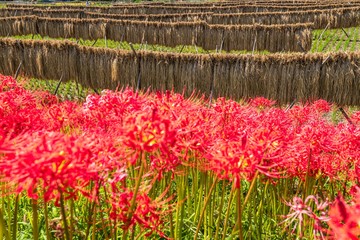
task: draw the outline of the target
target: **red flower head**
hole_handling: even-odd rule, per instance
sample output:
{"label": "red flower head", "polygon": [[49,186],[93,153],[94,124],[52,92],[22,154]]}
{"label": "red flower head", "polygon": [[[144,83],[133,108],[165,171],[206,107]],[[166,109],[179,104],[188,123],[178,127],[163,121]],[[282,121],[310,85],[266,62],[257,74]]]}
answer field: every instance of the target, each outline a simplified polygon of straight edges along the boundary
{"label": "red flower head", "polygon": [[267,99],[263,97],[258,97],[250,100],[250,105],[254,107],[256,107],[260,109],[268,108],[274,106],[276,102],[277,101]]}
{"label": "red flower head", "polygon": [[354,203],[350,205],[347,204],[342,197],[343,196],[338,196],[335,201],[332,205],[329,211],[329,215],[331,219],[328,223],[335,239],[342,240],[356,240],[360,238],[360,195],[356,195],[354,201]]}

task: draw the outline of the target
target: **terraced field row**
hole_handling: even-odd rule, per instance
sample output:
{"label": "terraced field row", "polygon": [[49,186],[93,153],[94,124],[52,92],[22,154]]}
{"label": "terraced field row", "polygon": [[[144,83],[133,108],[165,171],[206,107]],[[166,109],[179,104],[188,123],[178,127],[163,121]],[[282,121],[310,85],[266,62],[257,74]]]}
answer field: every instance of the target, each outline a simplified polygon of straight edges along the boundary
{"label": "terraced field row", "polygon": [[236,50],[255,50],[259,51],[266,50],[273,52],[284,51],[299,51],[303,52],[309,50],[311,46],[311,24],[276,25],[244,25],[240,26],[232,25],[210,25],[204,22],[184,22],[172,23],[150,22],[111,20],[98,19],[96,20],[86,19],[82,20],[74,19],[58,19],[35,17],[15,17],[0,19],[0,24],[4,26],[0,29],[0,36],[7,36],[35,34],[57,38],[81,38],[85,40],[93,40],[105,38],[118,41],[124,41],[136,43],[143,43],[163,45],[174,47],[180,45],[195,45],[207,49],[215,49],[219,48],[227,51]]}
{"label": "terraced field row", "polygon": [[360,7],[348,7],[344,8],[338,8],[326,10],[293,11],[285,12],[271,12],[249,13],[240,13],[218,14],[211,12],[189,13],[159,14],[107,14],[80,10],[64,9],[57,10],[20,8],[10,8],[0,9],[0,17],[26,16],[33,15],[41,17],[60,18],[87,18],[91,19],[98,18],[124,20],[147,21],[172,22],[183,22],[204,21],[210,24],[235,25],[260,24],[269,25],[304,23],[312,23],[314,29],[322,29],[326,27],[338,28],[343,27],[354,27],[358,25],[360,21]]}
{"label": "terraced field row", "polygon": [[360,235],[360,110],[360,0],[262,0],[258,1],[238,0],[225,2],[112,4],[90,3],[98,6],[85,7],[85,3],[9,5],[0,11],[0,240],[55,239],[69,240],[86,239],[136,240],[159,239],[212,239],[216,240],[235,239],[358,239]]}
{"label": "terraced field row", "polygon": [[42,9],[63,10],[65,9],[81,11],[85,11],[102,13],[111,14],[163,14],[186,13],[196,13],[209,12],[221,14],[235,13],[252,12],[280,12],[295,11],[318,10],[328,10],[345,7],[354,7],[359,6],[359,3],[351,3],[349,4],[323,4],[312,6],[269,6],[268,4],[262,5],[257,5],[249,6],[248,4],[228,6],[211,6],[213,7],[205,6],[201,7],[197,6],[195,7],[183,6],[175,7],[151,6],[147,5],[141,6],[142,5],[122,6],[100,7],[93,7],[89,6],[85,7],[62,5],[31,5],[27,4],[23,5],[13,5],[9,4],[6,6],[10,8],[17,7],[15,8]]}
{"label": "terraced field row", "polygon": [[[195,89],[207,95],[232,97],[238,99],[244,97],[265,96],[269,98],[277,99],[280,103],[287,103],[295,99],[314,99],[321,98],[344,105],[360,105],[360,87],[358,83],[360,76],[359,68],[360,54],[326,54],[306,55],[302,54],[248,55],[201,55],[162,53],[140,52],[136,54],[128,51],[124,52],[98,48],[84,47],[70,42],[15,40],[5,39],[0,41],[1,62],[0,71],[9,74],[13,74],[21,63],[23,75],[43,79],[52,79],[75,80],[83,85],[95,88],[108,88],[112,89],[122,86],[130,85],[134,87],[138,85],[138,78],[142,78],[141,87],[148,88],[181,91],[185,85],[189,88],[185,91],[189,96]],[[59,66],[55,69],[51,66]]]}
{"label": "terraced field row", "polygon": [[[1,36],[29,35],[56,38],[74,38],[80,43],[85,40],[97,40],[86,45],[96,45],[106,47],[112,39],[117,48],[127,48],[129,56],[138,56],[138,51],[145,50],[160,50],[166,47],[172,47],[176,57],[184,51],[196,53],[211,50],[209,58],[213,59],[214,53],[232,50],[249,52],[253,55],[259,52],[318,52],[356,48],[355,28],[347,29],[343,28],[358,26],[358,12],[357,2],[348,3],[344,2],[320,4],[312,3],[296,8],[296,4],[283,3],[277,6],[263,4],[249,5],[227,2],[217,5],[205,4],[180,6],[163,4],[123,5],[108,7],[81,7],[55,6],[47,7],[22,5],[1,10],[4,16],[13,15],[23,15],[19,17],[9,17],[1,18],[0,23],[3,27],[0,32]],[[258,67],[260,75],[255,72],[244,75],[246,80],[233,80],[237,77],[228,77],[217,74],[217,79],[225,84],[210,93],[207,89],[214,89],[209,84],[205,84],[205,89],[196,84],[191,84],[191,80],[181,83],[190,86],[190,93],[194,89],[216,96],[232,96],[236,98],[263,95],[277,99],[281,102],[288,102],[292,99],[323,98],[343,104],[357,104],[357,98],[353,96],[351,100],[343,100],[345,95],[337,96],[335,91],[344,92],[348,90],[348,86],[332,88],[326,93],[319,93],[320,90],[297,90],[300,86],[291,84],[284,96],[279,96],[278,92],[284,84],[279,79],[286,77],[286,70],[273,70],[280,73],[274,88],[268,87],[270,92],[265,93],[258,90],[252,91],[233,89],[224,86],[235,86],[237,81],[254,82],[253,84],[266,84],[266,80],[261,80],[261,74],[266,75],[270,68],[266,63],[267,68]],[[123,81],[116,75],[105,74],[105,80],[100,84],[94,84],[94,78],[104,78],[95,74],[93,78],[87,73],[83,73],[92,80],[90,85],[95,88],[108,87],[113,88],[118,85],[129,84],[139,75],[152,76],[159,76],[146,72],[131,70],[129,77],[123,77],[127,81]],[[142,15],[122,14],[104,14],[100,12],[123,11],[131,11],[138,8],[147,9],[170,9],[178,11],[173,14],[146,14]],[[282,12],[241,13],[221,14],[215,13],[225,9],[258,11],[260,7],[269,7],[273,10]],[[138,62],[142,62],[141,69],[147,69],[149,64],[150,69],[158,69],[163,77],[170,77],[174,73],[167,73],[162,67],[156,68],[153,63],[140,60],[136,57],[133,63],[136,67]],[[166,80],[161,77],[158,84],[154,78],[144,85],[162,89],[170,89],[174,84],[162,85]],[[194,74],[194,79],[203,77],[203,64],[193,63],[192,70],[185,70],[190,74]],[[311,34],[312,26],[306,23],[302,25],[292,25],[288,23],[298,21],[317,23],[317,28],[324,28]],[[308,77],[304,74],[304,82],[310,82],[319,81],[323,84],[322,74],[316,77]],[[192,10],[206,8],[212,12],[204,13],[182,13],[184,9]],[[315,63],[308,59],[319,58],[310,55],[299,61],[309,67]],[[315,64],[314,69],[320,67],[316,72],[322,72],[327,61],[327,57],[321,57],[324,62],[320,65]],[[262,25],[240,25],[246,22],[254,23],[254,20],[267,22]],[[79,78],[73,75],[65,79],[74,79],[86,84],[86,77]],[[348,83],[356,85],[357,76],[354,72]],[[292,59],[292,54],[280,56],[283,62],[287,58]],[[301,10],[314,8],[314,10],[287,12],[295,8]],[[138,20],[110,20],[110,18],[136,19]],[[37,74],[38,78],[53,79],[49,76],[44,76]],[[285,21],[285,25],[275,25],[271,23]],[[169,63],[168,57],[156,61]],[[138,44],[139,48],[126,44],[129,42]],[[298,76],[292,69],[289,78],[291,83],[291,75]],[[267,55],[268,61],[273,61],[273,55]],[[122,56],[115,61],[125,62]],[[187,18],[188,22],[179,22],[183,18]],[[236,65],[239,61],[227,60]],[[334,73],[324,73],[327,76],[334,76]],[[224,67],[220,72],[233,67]],[[108,79],[113,79],[113,84],[109,84]],[[189,65],[180,60],[179,64]],[[61,15],[66,18],[54,18]],[[80,71],[87,71],[80,68],[76,68]],[[334,26],[341,30],[333,30]],[[303,83],[307,88],[311,85]],[[164,19],[169,22],[159,22]],[[213,25],[206,22],[218,23]],[[31,17],[27,14],[36,14]],[[11,69],[14,71],[15,63]],[[59,75],[52,77],[58,79]],[[249,58],[250,54],[243,57]],[[40,17],[46,15],[52,17]],[[230,60],[235,56],[229,56]],[[103,69],[109,69],[108,65]],[[212,67],[207,68],[213,71]],[[206,19],[202,22],[197,21]]]}

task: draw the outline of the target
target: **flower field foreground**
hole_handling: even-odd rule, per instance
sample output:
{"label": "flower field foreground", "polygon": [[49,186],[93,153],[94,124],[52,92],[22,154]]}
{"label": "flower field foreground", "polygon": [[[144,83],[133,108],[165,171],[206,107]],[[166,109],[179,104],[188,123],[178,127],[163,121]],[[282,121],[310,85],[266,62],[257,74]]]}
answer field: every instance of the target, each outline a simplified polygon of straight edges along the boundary
{"label": "flower field foreground", "polygon": [[0,176],[1,180],[0,221],[0,239],[167,239],[291,239],[300,238],[358,239],[360,232],[360,193],[359,189],[360,169],[360,111],[351,115],[352,124],[346,122],[334,123],[331,119],[331,104],[321,100],[309,104],[297,105],[288,110],[275,107],[272,101],[261,98],[241,103],[220,98],[210,105],[203,99],[186,99],[181,95],[169,92],[163,93],[137,93],[127,89],[118,92],[104,91],[99,95],[89,95],[84,103],[67,101],[61,102],[54,96],[46,92],[26,90],[12,78],[0,75]]}

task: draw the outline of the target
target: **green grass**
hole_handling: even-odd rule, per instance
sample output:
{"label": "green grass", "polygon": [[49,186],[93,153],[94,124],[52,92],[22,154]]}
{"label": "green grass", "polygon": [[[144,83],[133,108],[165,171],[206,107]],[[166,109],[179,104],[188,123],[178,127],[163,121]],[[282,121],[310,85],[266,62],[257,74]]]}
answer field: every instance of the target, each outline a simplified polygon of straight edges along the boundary
{"label": "green grass", "polygon": [[320,30],[322,31],[314,31],[313,36],[313,40],[311,52],[325,52],[327,48],[331,45],[332,40],[336,32],[337,31],[333,31],[325,30],[326,31]]}
{"label": "green grass", "polygon": [[[278,224],[282,219],[273,217],[271,213],[276,213],[275,217],[287,214],[289,208],[270,199],[282,199],[289,198],[291,193],[300,182],[284,179],[277,180],[277,184],[286,187],[277,187],[271,183],[267,189],[265,179],[258,179],[255,183],[255,187],[251,195],[251,199],[244,211],[243,229],[247,229],[244,234],[246,239],[291,239],[290,235],[282,230],[283,226]],[[194,198],[187,198],[179,196],[180,200],[184,199],[185,212],[180,215],[184,218],[181,235],[183,239],[192,239],[196,229],[199,217],[194,213],[199,213],[203,203],[211,185],[206,175],[197,172],[189,177],[177,176],[176,184],[170,188],[171,192],[176,192],[177,188],[183,191],[183,195],[187,196],[191,192],[191,196],[200,196],[199,201]],[[322,34],[323,30],[314,30],[314,40],[311,52],[325,52],[337,50],[353,51],[359,48],[357,41],[359,32],[358,28],[344,29],[350,35],[349,39],[341,29],[329,29]],[[18,205],[17,226],[17,239],[33,239],[33,233],[31,205],[31,201],[21,196],[18,204],[14,195],[1,199],[1,207],[6,210],[8,226],[13,226],[13,219],[9,217],[14,215],[16,203]],[[225,181],[216,185],[213,200],[205,209],[204,227],[200,230],[198,239],[214,239],[212,226],[219,219],[221,228],[226,214],[225,208],[219,209],[221,198],[221,187],[225,186],[226,192],[231,192],[231,186],[225,185]],[[94,93],[94,90],[82,87],[73,82],[60,83],[57,94],[60,100],[68,100],[83,101],[88,94]],[[84,230],[87,226],[88,202],[83,197],[79,201],[75,201],[75,210],[74,217],[70,217],[71,221],[76,221],[78,229],[75,229],[75,239],[84,239]],[[60,210],[52,205],[45,205],[41,202],[39,206],[39,239],[46,239],[44,219],[44,207],[49,211],[49,218],[54,226],[51,230],[56,231],[56,226],[61,223]],[[134,49],[156,51],[160,52],[209,53],[203,49],[192,46],[178,46],[173,48],[155,45],[139,44],[133,44]],[[51,81],[21,78],[19,80],[28,90],[44,90],[54,93],[59,83],[58,81]],[[130,44],[126,42],[119,42],[101,39],[97,41],[80,41],[79,44],[89,46],[131,50]],[[97,229],[106,229],[92,236],[101,239],[107,238],[102,233],[106,233],[107,227],[103,226],[101,213],[105,212],[106,201],[95,218]],[[338,123],[345,120],[340,111],[334,106],[330,115],[333,122]],[[330,190],[333,183],[326,185],[321,184],[322,179],[314,179],[314,186],[323,186],[325,192]],[[235,228],[235,211],[230,212],[229,229]],[[51,39],[38,36],[26,35],[28,36],[16,36],[17,39]],[[245,181],[241,186],[241,192],[248,193],[250,184]],[[235,233],[231,236],[230,232],[221,232],[219,236],[228,235],[227,239],[236,239]],[[359,109],[359,107],[349,107],[344,110],[349,113]],[[231,195],[227,194],[223,197],[226,205],[229,201]],[[206,189],[192,187],[200,185],[204,180]],[[230,209],[236,209],[236,202],[229,204]],[[238,54],[249,53],[245,51],[234,51]],[[69,200],[66,207],[70,208],[71,203]],[[279,190],[289,188],[289,192]],[[257,52],[262,55],[268,52]],[[76,43],[76,39],[68,39]],[[214,54],[215,51],[208,51]],[[103,195],[102,199],[107,198]]]}
{"label": "green grass", "polygon": [[[47,91],[54,94],[58,85],[59,87],[56,93],[57,97],[62,101],[68,100],[77,101],[84,101],[87,95],[94,93],[94,90],[84,87],[80,84],[78,84],[72,81],[66,82],[61,82],[59,85],[59,81],[49,80],[44,80],[32,78],[19,78],[19,82],[23,84],[26,89],[37,91],[35,90]],[[98,92],[101,90],[95,90]]]}
{"label": "green grass", "polygon": [[[84,87],[80,84],[76,84],[73,80],[68,82],[64,82],[60,83],[58,90],[56,94],[60,101],[68,100],[81,102],[84,101],[89,94],[100,93],[102,89],[96,89],[95,91],[92,89]],[[19,78],[19,82],[23,84],[26,89],[34,91],[38,90],[43,91],[47,91],[50,93],[54,94],[59,83],[59,81],[51,80],[44,80],[32,78]],[[340,111],[338,106],[334,105],[328,117],[335,123],[346,121],[344,117]],[[345,112],[351,116],[355,111],[360,111],[360,107],[354,106],[350,106],[348,107],[344,107]]]}
{"label": "green grass", "polygon": [[357,37],[359,34],[359,28],[355,28],[352,37],[353,35],[352,40],[353,40],[350,45],[350,51],[355,51],[357,48],[357,44],[356,40],[357,42]]}
{"label": "green grass", "polygon": [[[359,47],[360,43],[359,34],[359,29],[354,27],[355,28],[348,28],[344,29],[349,36],[349,37],[340,29],[313,30],[313,41],[310,53],[344,51],[356,51]],[[222,51],[214,50],[205,50],[201,47],[185,45],[183,46],[170,47],[159,45],[150,45],[146,43],[138,44],[131,44],[136,51],[143,50],[159,52],[181,53],[204,54],[212,54],[219,53],[226,54],[227,52],[223,50]],[[113,49],[132,50],[130,43],[103,39],[93,40],[85,40],[70,38],[66,40],[72,41],[84,46],[102,47]],[[11,38],[20,39],[49,40],[65,40],[61,38],[57,38],[43,37],[39,35],[25,35],[21,36],[14,36]],[[232,54],[260,54],[265,55],[270,53],[267,51],[231,51]]]}
{"label": "green grass", "polygon": [[[341,29],[336,29],[316,30],[313,31],[313,40],[312,47],[310,52],[314,53],[319,52],[326,52],[349,51],[356,51],[359,47],[360,43],[359,34],[359,30],[356,26],[352,28],[344,28],[344,31]],[[345,31],[349,36],[349,37],[343,32]]]}
{"label": "green grass", "polygon": [[[359,47],[360,43],[359,34],[359,30],[356,26],[351,28],[344,28],[349,37],[340,29],[333,29],[327,28],[326,30],[322,29],[313,30],[313,40],[311,49],[309,52],[313,53],[320,52],[349,51],[356,51]],[[144,50],[160,52],[185,53],[198,53],[202,54],[213,53],[226,53],[226,51],[209,50],[211,51],[204,50],[200,47],[186,45],[182,46],[170,47],[158,45],[150,45],[146,43],[140,44],[133,44],[134,50]],[[96,41],[86,40],[79,40],[71,38],[67,39],[73,41],[85,46],[104,47],[115,49],[132,50],[129,43],[110,40],[100,39]],[[49,40],[55,38],[43,37],[36,35],[27,35],[23,36],[13,36],[17,39],[45,39]],[[229,53],[238,54],[269,54],[269,51],[248,51],[232,51]],[[70,3],[53,3],[54,5],[63,6],[61,5],[85,6],[85,1],[75,1]],[[95,2],[91,2],[91,6],[109,6],[113,3]],[[5,8],[7,4],[0,4],[0,8]],[[43,5],[46,6],[49,4],[41,4],[40,2],[39,6]],[[63,40],[61,37],[56,40]]]}
{"label": "green grass", "polygon": [[[169,47],[160,45],[150,45],[146,43],[138,44],[133,43],[133,48],[136,50],[143,50],[159,52],[184,53],[200,54],[215,53],[228,53],[224,50],[220,51],[212,50],[207,51],[200,47],[186,45],[173,47]],[[114,49],[118,49],[127,50],[131,51],[131,44],[127,42],[122,42],[110,40],[101,39],[95,40],[83,40],[79,39],[79,40],[72,38],[67,38],[66,40],[72,41],[84,46],[103,47]],[[24,35],[20,36],[11,36],[11,38],[20,39],[46,40],[65,40],[61,38],[57,38],[43,37],[39,35]],[[247,51],[232,51],[229,53],[236,54],[252,54],[250,53],[259,54],[269,54],[269,51]]]}

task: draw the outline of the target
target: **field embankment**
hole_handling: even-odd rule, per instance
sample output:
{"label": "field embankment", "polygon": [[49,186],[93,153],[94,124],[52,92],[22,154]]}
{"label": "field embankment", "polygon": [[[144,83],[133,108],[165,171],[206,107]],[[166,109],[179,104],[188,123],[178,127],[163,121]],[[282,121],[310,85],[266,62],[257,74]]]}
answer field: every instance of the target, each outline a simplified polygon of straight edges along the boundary
{"label": "field embankment", "polygon": [[0,18],[0,25],[3,26],[0,30],[0,36],[12,36],[19,35],[38,34],[55,38],[80,38],[86,40],[93,40],[106,38],[117,41],[125,41],[135,43],[143,43],[163,45],[173,47],[180,45],[195,45],[207,50],[216,49],[220,48],[227,51],[236,50],[260,51],[265,50],[272,52],[286,51],[303,52],[310,50],[311,46],[311,24],[275,25],[211,25],[204,22],[184,22],[172,23],[154,22],[111,20],[107,19],[71,19],[67,18],[59,19],[48,18],[29,16],[31,17],[22,17]]}
{"label": "field embankment", "polygon": [[236,99],[259,96],[264,96],[276,100],[280,103],[287,103],[294,100],[311,99],[317,99],[321,98],[342,105],[360,105],[360,69],[360,53],[310,54],[271,54],[262,56],[256,55],[208,55],[159,53],[142,51],[136,53],[129,51],[119,51],[108,49],[86,47],[64,41],[38,41],[4,39],[0,41],[0,72],[11,75],[15,73],[20,63],[22,75],[45,79],[75,80],[85,86],[114,89],[120,86],[131,86],[136,87],[140,78],[142,88],[146,89],[150,87],[156,90],[174,89],[181,92],[186,85],[186,94],[190,95],[195,90],[214,97],[222,96]]}

